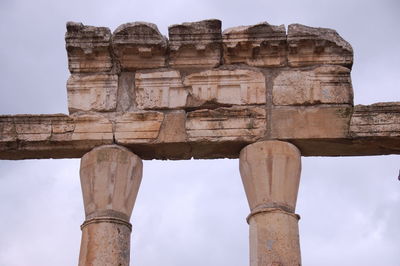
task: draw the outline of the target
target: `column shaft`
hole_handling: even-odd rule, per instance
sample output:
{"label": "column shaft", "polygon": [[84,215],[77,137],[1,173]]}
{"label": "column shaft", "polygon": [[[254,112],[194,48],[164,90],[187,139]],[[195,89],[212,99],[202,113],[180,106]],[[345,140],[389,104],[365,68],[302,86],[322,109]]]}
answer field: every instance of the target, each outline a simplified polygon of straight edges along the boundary
{"label": "column shaft", "polygon": [[140,158],[125,148],[117,145],[104,145],[96,148],[86,154],[82,157],[80,172],[86,219],[81,227],[82,231],[81,249],[79,259],[79,266],[101,266],[105,265],[116,266],[128,266],[130,258],[130,236],[132,227],[129,222],[140,184],[142,176],[142,162]]}
{"label": "column shaft", "polygon": [[242,150],[240,154],[240,170],[246,194],[251,211],[247,219],[250,227],[250,266],[288,266],[301,265],[298,225],[299,216],[294,213],[295,209],[301,170],[300,153],[298,149],[293,145],[289,143],[278,141],[263,141],[249,145]]}

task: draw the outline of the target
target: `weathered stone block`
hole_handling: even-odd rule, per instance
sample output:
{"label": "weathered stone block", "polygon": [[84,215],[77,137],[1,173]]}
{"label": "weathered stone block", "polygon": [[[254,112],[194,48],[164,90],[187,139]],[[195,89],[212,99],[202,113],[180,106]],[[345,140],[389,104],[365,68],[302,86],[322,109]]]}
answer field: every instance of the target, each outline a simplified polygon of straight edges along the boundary
{"label": "weathered stone block", "polygon": [[186,122],[186,115],[185,111],[178,110],[166,113],[165,112],[163,121],[157,141],[161,143],[175,143],[186,142],[187,138],[186,130],[185,126]]}
{"label": "weathered stone block", "polygon": [[114,134],[116,142],[121,144],[142,143],[148,143],[156,140],[159,134],[162,123],[165,115],[161,112],[129,112],[117,117],[115,121],[115,132]]}
{"label": "weathered stone block", "polygon": [[245,63],[252,66],[263,67],[282,66],[286,64],[286,31],[284,25],[276,26],[270,25],[266,22],[250,26],[241,26],[227,29],[222,33],[224,57],[224,64]]}
{"label": "weathered stone block", "polygon": [[222,37],[221,34],[221,21],[217,20],[203,20],[203,21],[173,25],[168,28],[169,34],[170,60],[169,65],[175,68],[204,68],[215,67],[219,65],[221,60]]}
{"label": "weathered stone block", "polygon": [[15,131],[17,135],[18,140],[25,141],[33,142],[38,141],[44,141],[49,140],[52,132],[51,119],[45,116],[19,116],[14,119]]}
{"label": "weathered stone block", "polygon": [[241,141],[254,141],[263,137],[264,137],[266,129],[266,112],[264,108],[258,107],[237,107],[233,108],[220,108],[213,110],[199,110],[187,113],[186,128],[189,141],[230,141],[234,140]]}
{"label": "weathered stone block", "polygon": [[276,105],[301,105],[326,104],[353,104],[353,93],[350,76],[350,69],[340,66],[323,66],[312,70],[294,70],[282,71],[275,79],[273,83],[273,103]]}
{"label": "weathered stone block", "polygon": [[118,81],[117,106],[116,112],[124,112],[129,111],[135,108],[136,107],[135,94],[134,92],[135,88],[135,73],[133,72],[122,72],[119,74]]}
{"label": "weathered stone block", "polygon": [[137,106],[141,109],[155,109],[178,108],[185,107],[188,93],[183,87],[181,77],[179,71],[163,71],[159,72],[143,73],[139,72],[135,74],[135,83],[136,87],[135,89]]}
{"label": "weathered stone block", "polygon": [[68,53],[68,62],[70,73],[87,72],[107,72],[111,70],[113,66],[112,59],[110,52],[110,46],[111,32],[108,28],[102,27],[85,26],[81,23],[69,22],[67,24],[67,31],[65,36],[67,53]]}
{"label": "weathered stone block", "polygon": [[315,28],[306,26],[299,24],[291,24],[288,28],[288,34],[287,39],[289,51],[288,60],[289,65],[294,67],[321,64],[331,64],[342,65],[351,68],[353,61],[353,51],[351,45],[342,38],[335,30],[324,28]]}
{"label": "weathered stone block", "polygon": [[234,70],[209,70],[189,75],[184,78],[183,83],[180,75],[178,71],[166,71],[146,73],[137,72],[135,80],[136,88],[136,100],[138,108],[143,109],[163,109],[186,108],[206,108],[218,106],[235,105],[242,105],[265,104],[266,100],[266,93],[265,76],[260,72],[242,69]]}
{"label": "weathered stone block", "polygon": [[129,71],[140,69],[165,67],[166,59],[167,41],[166,37],[162,36],[155,24],[142,22],[135,22],[133,23],[127,23],[120,26],[114,31],[112,38],[113,49],[119,60],[122,70]]}
{"label": "weathered stone block", "polygon": [[57,142],[68,141],[72,139],[72,136],[75,129],[75,124],[74,119],[68,116],[64,115],[63,116],[53,117],[52,116],[51,127],[52,132],[51,135],[51,141]]}
{"label": "weathered stone block", "polygon": [[15,129],[14,120],[14,116],[13,116],[4,115],[0,116],[0,142],[7,142],[16,141],[17,139],[17,135]]}
{"label": "weathered stone block", "polygon": [[71,113],[82,111],[97,111],[102,112],[113,111],[116,109],[117,101],[118,76],[109,74],[72,74],[67,82],[68,104],[70,114]]}
{"label": "weathered stone block", "polygon": [[317,138],[323,138],[327,139],[332,138],[344,138],[348,137],[350,119],[352,112],[352,105],[334,105],[336,106],[323,105],[306,107],[302,106],[294,107],[282,107],[284,106],[274,107],[271,111],[271,137],[274,139],[294,139]]}
{"label": "weathered stone block", "polygon": [[184,79],[184,85],[188,87],[190,91],[188,99],[187,106],[191,107],[213,105],[241,105],[264,104],[266,101],[266,93],[265,76],[260,72],[243,69],[238,69],[234,70],[211,70],[189,75]]}
{"label": "weathered stone block", "polygon": [[354,107],[354,111],[353,115],[351,119],[350,128],[351,136],[356,138],[363,137],[400,137],[400,102],[390,102],[386,103],[378,103],[371,105],[366,106],[362,105],[358,105]]}
{"label": "weathered stone block", "polygon": [[88,115],[82,115],[73,117],[75,126],[74,131],[71,137],[71,140],[82,140],[91,141],[102,140],[104,145],[107,139],[111,143],[113,139],[113,129],[112,124],[110,120],[103,116],[94,114]]}

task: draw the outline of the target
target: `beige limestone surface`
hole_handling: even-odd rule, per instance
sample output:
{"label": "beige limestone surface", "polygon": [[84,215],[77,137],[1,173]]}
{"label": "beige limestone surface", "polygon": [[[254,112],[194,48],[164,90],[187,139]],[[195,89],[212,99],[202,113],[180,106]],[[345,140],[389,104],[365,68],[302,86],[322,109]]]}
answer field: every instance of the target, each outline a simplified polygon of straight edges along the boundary
{"label": "beige limestone surface", "polygon": [[131,226],[129,222],[142,178],[142,162],[140,158],[125,148],[117,145],[107,145],[94,148],[83,156],[81,160],[80,174],[86,220],[82,226],[82,234],[81,249],[79,259],[79,266],[91,266],[115,265],[128,266],[130,253],[130,240]]}
{"label": "beige limestone surface", "polygon": [[240,171],[244,187],[251,212],[247,220],[250,226],[250,266],[281,265],[286,266],[297,265],[301,265],[298,225],[298,216],[294,214],[299,186],[301,169],[300,152],[295,146],[289,143],[280,141],[261,141],[246,146],[240,153]]}
{"label": "beige limestone surface", "polygon": [[[153,159],[227,158],[238,158],[240,150],[247,145],[261,139],[280,139],[292,142],[300,149],[303,156],[343,156],[389,154],[400,154],[400,131],[399,127],[400,111],[400,103],[383,103],[366,106],[355,106],[353,111],[349,105],[336,106],[322,105],[300,107],[292,106],[281,106],[267,111],[259,106],[211,109],[206,109],[187,112],[183,110],[170,111],[164,114],[160,111],[150,112],[137,111],[120,114],[115,118],[96,113],[67,116],[61,114],[55,115],[12,115],[0,116],[0,159],[57,158],[79,158],[96,146],[116,142],[135,150],[142,158]],[[192,137],[188,139],[189,132]]]}
{"label": "beige limestone surface", "polygon": [[296,67],[322,64],[337,65],[342,65],[351,68],[353,63],[353,50],[350,44],[346,41],[333,29],[311,27],[299,24],[292,24],[288,26],[287,38],[288,50],[288,62],[289,66]]}
{"label": "beige limestone surface", "polygon": [[70,76],[67,82],[68,104],[70,113],[81,111],[93,111],[102,112],[115,111],[117,104],[118,77],[117,75],[101,74],[75,74]]}
{"label": "beige limestone surface", "polygon": [[110,46],[111,32],[108,28],[102,27],[86,26],[81,23],[71,22],[67,22],[67,31],[65,36],[66,44],[66,48],[68,55],[68,65],[71,73],[106,72],[111,71],[113,67],[113,60],[109,48]]}
{"label": "beige limestone surface", "polygon": [[161,35],[155,24],[144,22],[131,22],[123,24],[112,33],[107,27],[86,26],[81,23],[68,22],[65,36],[69,67],[71,75],[67,82],[69,115],[30,115],[0,116],[0,159],[49,158],[78,158],[98,145],[117,143],[134,150],[144,159],[238,158],[240,150],[247,145],[260,140],[284,140],[295,144],[304,156],[325,156],[400,154],[399,103],[386,103],[367,106],[353,106],[353,94],[350,75],[353,58],[352,47],[334,30],[310,27],[298,24],[289,25],[287,34],[284,26],[277,26],[266,23],[231,28],[222,32],[220,20],[206,20],[195,22],[169,26],[169,39]]}
{"label": "beige limestone surface", "polygon": [[172,70],[170,71],[163,71],[140,73],[139,71],[135,76],[135,86],[136,101],[139,109],[172,109],[185,107],[187,99],[188,93],[183,86],[180,74],[177,70]]}
{"label": "beige limestone surface", "polygon": [[112,41],[112,47],[122,70],[127,71],[132,71],[143,68],[157,68],[166,66],[166,59],[167,41],[166,37],[162,36],[155,24],[143,22],[135,22],[131,23],[126,23],[121,25],[113,32]]}
{"label": "beige limestone surface", "polygon": [[353,93],[350,76],[350,70],[347,68],[339,66],[322,66],[311,70],[293,70],[283,71],[274,79],[274,83],[272,91],[274,105],[302,105],[325,104],[353,104]]}
{"label": "beige limestone surface", "polygon": [[224,51],[223,58],[225,64],[245,63],[250,66],[263,67],[275,67],[284,66],[286,63],[286,55],[287,51],[286,46],[286,31],[284,25],[276,26],[264,22],[255,25],[234,27],[224,30],[222,34]]}
{"label": "beige limestone surface", "polygon": [[201,105],[208,102],[223,105],[241,105],[262,104],[266,104],[266,91],[265,76],[260,72],[243,69],[227,70],[220,69],[222,70],[211,70],[189,75],[184,79],[184,85],[189,87],[189,91],[190,98],[187,104],[189,107]]}
{"label": "beige limestone surface", "polygon": [[180,68],[206,68],[215,67],[219,65],[221,61],[222,35],[221,34],[221,21],[214,19],[209,20],[205,20],[197,22],[185,23],[175,25],[171,25],[168,29],[169,37],[170,59],[169,63],[171,67]]}

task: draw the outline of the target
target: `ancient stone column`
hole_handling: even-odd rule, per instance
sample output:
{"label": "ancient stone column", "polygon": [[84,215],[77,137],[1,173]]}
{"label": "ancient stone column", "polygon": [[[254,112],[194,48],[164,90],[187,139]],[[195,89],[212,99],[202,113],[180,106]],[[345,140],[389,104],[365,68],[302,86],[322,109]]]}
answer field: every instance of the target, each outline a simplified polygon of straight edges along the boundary
{"label": "ancient stone column", "polygon": [[79,266],[102,266],[106,265],[113,266],[128,266],[130,258],[130,236],[132,227],[129,221],[139,188],[142,176],[142,162],[140,158],[125,148],[117,145],[106,145],[95,148],[83,156],[81,160],[80,176],[83,195],[86,220],[81,226],[82,232],[81,246],[79,260]]}
{"label": "ancient stone column", "polygon": [[247,218],[250,228],[250,266],[296,266],[301,265],[298,224],[299,216],[295,213],[296,202],[300,178],[301,166],[301,156],[299,150],[293,145],[289,143],[280,141],[262,141],[247,146],[240,152],[240,171],[251,212]]}

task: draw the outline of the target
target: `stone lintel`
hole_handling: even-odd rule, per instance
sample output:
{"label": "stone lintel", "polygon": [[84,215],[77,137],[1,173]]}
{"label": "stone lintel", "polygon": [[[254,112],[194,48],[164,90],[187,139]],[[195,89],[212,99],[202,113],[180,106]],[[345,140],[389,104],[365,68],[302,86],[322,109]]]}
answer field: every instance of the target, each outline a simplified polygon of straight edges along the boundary
{"label": "stone lintel", "polygon": [[[262,139],[277,139],[291,142],[299,148],[303,156],[350,156],[400,154],[400,102],[355,106],[352,116],[349,105],[300,107],[292,106],[279,106],[270,110],[271,116],[260,106],[248,107],[220,108],[213,110],[204,109],[190,112],[180,111],[144,111],[119,114],[114,118],[96,113],[70,116],[62,114],[46,115],[0,115],[0,159],[16,160],[21,159],[64,158],[79,158],[94,147],[105,144],[118,143],[132,150],[143,159],[181,159],[200,158],[204,159],[221,158],[238,158],[240,150],[247,145]],[[304,126],[304,121],[309,122],[309,127]],[[269,116],[271,122],[267,123]]]}

